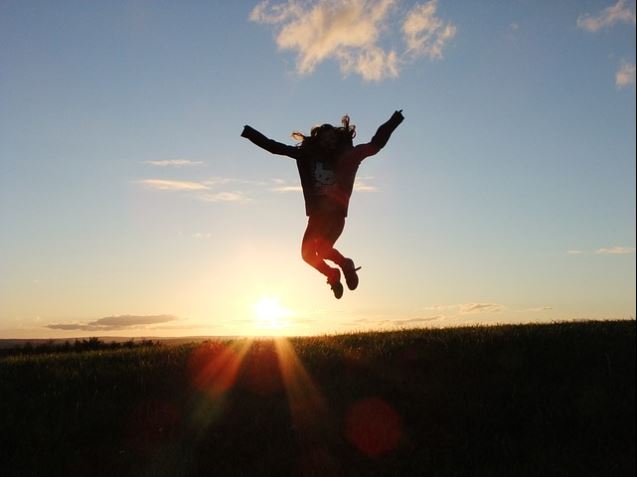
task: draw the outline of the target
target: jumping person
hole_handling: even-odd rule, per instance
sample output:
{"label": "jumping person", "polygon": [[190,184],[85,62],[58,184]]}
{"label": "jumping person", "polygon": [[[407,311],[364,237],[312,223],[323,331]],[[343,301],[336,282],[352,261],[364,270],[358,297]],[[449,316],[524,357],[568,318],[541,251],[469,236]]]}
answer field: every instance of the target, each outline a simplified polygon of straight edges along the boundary
{"label": "jumping person", "polygon": [[357,269],[352,259],[345,257],[333,246],[343,231],[357,170],[362,160],[379,152],[386,144],[392,133],[403,120],[402,110],[394,112],[390,119],[380,126],[370,142],[353,146],[353,139],[356,134],[355,126],[349,124],[349,116],[344,116],[341,121],[343,126],[337,127],[327,124],[312,128],[309,137],[297,132],[292,134],[293,138],[302,141],[298,146],[293,146],[280,143],[268,138],[248,125],[244,126],[241,136],[271,153],[290,157],[296,160],[304,197],[308,223],[303,238],[301,250],[303,259],[310,265],[327,277],[327,282],[338,300],[343,294],[340,269],[329,266],[324,260],[332,261],[342,269],[348,288],[353,291],[358,285]]}

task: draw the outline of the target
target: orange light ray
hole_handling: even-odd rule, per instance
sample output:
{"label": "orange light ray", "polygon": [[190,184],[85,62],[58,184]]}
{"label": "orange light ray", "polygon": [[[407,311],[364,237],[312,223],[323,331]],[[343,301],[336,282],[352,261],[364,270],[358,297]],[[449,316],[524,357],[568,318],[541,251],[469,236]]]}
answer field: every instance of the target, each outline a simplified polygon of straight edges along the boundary
{"label": "orange light ray", "polygon": [[293,424],[300,429],[311,431],[319,428],[321,423],[326,423],[327,407],[326,402],[320,390],[304,367],[289,340],[282,338],[274,340],[279,359],[281,372],[289,403]]}
{"label": "orange light ray", "polygon": [[222,416],[225,408],[225,396],[235,384],[243,361],[252,343],[252,340],[232,342],[229,346],[219,342],[205,343],[194,350],[189,359],[189,367],[191,382],[200,393],[194,399],[189,421],[192,427],[202,433],[212,424]]}

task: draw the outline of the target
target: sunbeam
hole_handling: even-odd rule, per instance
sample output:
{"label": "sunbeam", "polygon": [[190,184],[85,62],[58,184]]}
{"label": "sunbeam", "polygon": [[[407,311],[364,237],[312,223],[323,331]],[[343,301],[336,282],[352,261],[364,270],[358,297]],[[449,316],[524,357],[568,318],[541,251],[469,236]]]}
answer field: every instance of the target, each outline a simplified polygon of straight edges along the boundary
{"label": "sunbeam", "polygon": [[188,364],[189,376],[192,384],[199,393],[194,402],[190,417],[193,428],[199,433],[203,432],[214,422],[222,416],[225,406],[225,397],[227,393],[235,385],[243,360],[251,345],[252,340],[234,341],[227,345],[221,342],[213,342],[205,343],[196,348],[190,356]]}

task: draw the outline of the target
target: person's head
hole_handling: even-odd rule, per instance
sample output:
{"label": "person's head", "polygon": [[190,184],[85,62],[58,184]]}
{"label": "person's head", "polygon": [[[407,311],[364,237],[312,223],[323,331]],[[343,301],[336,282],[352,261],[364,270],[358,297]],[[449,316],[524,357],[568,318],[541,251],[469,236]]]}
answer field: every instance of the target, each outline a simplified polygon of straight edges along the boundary
{"label": "person's head", "polygon": [[354,125],[350,125],[349,120],[349,116],[346,115],[341,119],[342,127],[336,127],[330,124],[325,124],[312,128],[310,136],[306,136],[299,132],[294,132],[291,137],[302,141],[301,147],[306,147],[310,146],[319,148],[330,152],[353,146],[353,139],[356,134]]}

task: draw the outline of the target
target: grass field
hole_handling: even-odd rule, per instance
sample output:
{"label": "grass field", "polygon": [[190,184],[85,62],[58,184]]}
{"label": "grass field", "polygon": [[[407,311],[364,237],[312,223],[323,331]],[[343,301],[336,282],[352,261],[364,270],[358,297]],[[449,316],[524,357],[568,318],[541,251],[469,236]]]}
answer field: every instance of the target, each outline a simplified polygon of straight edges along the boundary
{"label": "grass field", "polygon": [[11,356],[0,359],[0,475],[51,475],[167,476],[304,475],[328,476],[585,475],[635,475],[635,321],[622,321],[398,331],[280,340],[209,341],[197,344]]}

